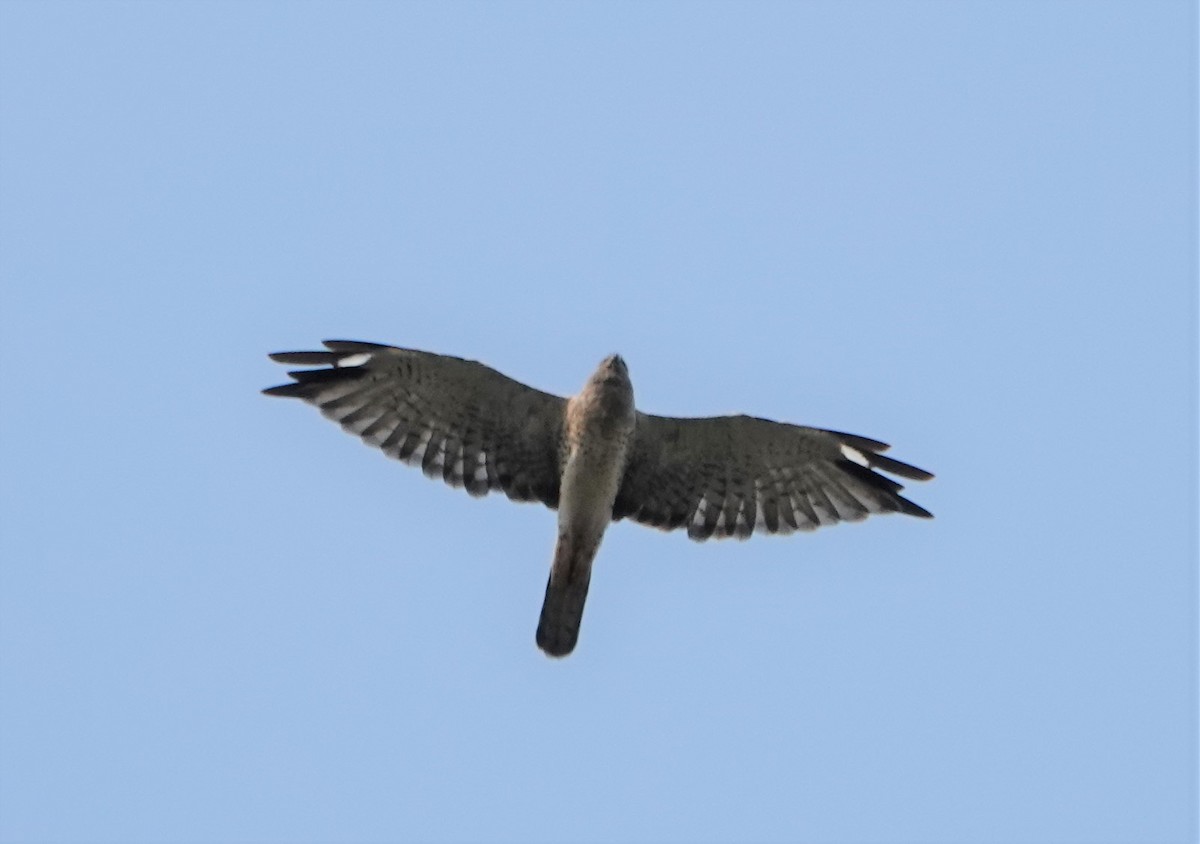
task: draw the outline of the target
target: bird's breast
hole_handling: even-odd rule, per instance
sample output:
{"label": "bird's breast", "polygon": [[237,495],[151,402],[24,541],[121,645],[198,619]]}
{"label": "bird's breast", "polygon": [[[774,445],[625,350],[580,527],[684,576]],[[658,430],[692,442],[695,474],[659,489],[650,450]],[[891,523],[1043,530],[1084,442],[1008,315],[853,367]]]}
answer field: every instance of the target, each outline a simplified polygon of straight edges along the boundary
{"label": "bird's breast", "polygon": [[622,438],[614,441],[581,442],[573,446],[567,456],[560,484],[559,517],[560,527],[585,527],[603,529],[611,519],[613,505],[624,470],[626,441]]}

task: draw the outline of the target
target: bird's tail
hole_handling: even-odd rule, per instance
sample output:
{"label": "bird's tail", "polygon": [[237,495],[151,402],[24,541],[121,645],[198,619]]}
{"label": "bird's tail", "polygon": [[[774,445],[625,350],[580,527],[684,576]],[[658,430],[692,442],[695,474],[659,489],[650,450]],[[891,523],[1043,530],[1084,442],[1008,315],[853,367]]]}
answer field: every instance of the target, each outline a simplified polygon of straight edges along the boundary
{"label": "bird's tail", "polygon": [[590,582],[591,565],[596,549],[595,543],[591,548],[582,547],[568,538],[560,536],[555,553],[555,558],[548,582],[536,636],[537,646],[549,656],[562,657],[572,652],[576,645]]}

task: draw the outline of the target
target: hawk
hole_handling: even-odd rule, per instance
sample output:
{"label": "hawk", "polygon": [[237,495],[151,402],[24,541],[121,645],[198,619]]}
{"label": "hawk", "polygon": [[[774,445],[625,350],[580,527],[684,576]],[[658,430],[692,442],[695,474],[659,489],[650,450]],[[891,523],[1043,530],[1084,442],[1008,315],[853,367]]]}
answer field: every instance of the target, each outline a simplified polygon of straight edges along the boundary
{"label": "hawk", "polygon": [[875,470],[914,480],[929,480],[933,474],[881,454],[889,445],[861,436],[744,416],[677,419],[638,412],[626,363],[617,354],[604,359],[576,396],[564,398],[531,388],[478,362],[440,354],[357,341],[324,341],[327,350],[270,354],[279,363],[315,367],[288,372],[293,382],[263,390],[268,395],[301,398],[372,446],[476,497],[498,489],[515,501],[538,501],[558,511],[558,535],[536,636],[537,645],[549,656],[566,657],[577,643],[594,558],[609,522],[626,518],[665,530],[684,528],[691,539],[746,538],[754,532],[786,534],[891,511],[928,519],[932,514],[899,494],[903,486]]}

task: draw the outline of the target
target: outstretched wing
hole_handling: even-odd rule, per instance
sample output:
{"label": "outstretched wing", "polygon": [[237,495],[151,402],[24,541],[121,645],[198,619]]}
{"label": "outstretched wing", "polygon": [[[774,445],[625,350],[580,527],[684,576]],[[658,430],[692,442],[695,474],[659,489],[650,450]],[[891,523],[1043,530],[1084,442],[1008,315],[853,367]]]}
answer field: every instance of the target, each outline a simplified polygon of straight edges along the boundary
{"label": "outstretched wing", "polygon": [[864,437],[743,416],[685,419],[638,414],[630,457],[614,506],[614,519],[628,518],[667,530],[686,526],[690,538],[697,540],[728,537],[747,538],[752,532],[789,533],[844,521],[858,521],[873,513],[899,512],[928,519],[932,514],[898,494],[902,485],[872,470],[877,469],[910,479],[927,481],[933,474],[879,454],[889,445]]}
{"label": "outstretched wing", "polygon": [[295,382],[263,390],[268,395],[302,398],[347,430],[390,455],[477,496],[500,488],[513,500],[537,500],[553,508],[558,504],[560,469],[558,453],[565,399],[529,387],[475,361],[370,343],[350,341],[324,341],[328,351],[274,353],[269,357],[280,363],[323,367],[289,372]]}

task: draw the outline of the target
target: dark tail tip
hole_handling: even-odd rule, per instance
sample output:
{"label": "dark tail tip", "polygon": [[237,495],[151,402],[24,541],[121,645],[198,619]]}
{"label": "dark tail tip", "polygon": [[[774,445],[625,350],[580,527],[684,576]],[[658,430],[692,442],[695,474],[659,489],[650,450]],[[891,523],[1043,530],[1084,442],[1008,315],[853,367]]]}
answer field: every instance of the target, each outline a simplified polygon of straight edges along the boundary
{"label": "dark tail tip", "polygon": [[573,583],[556,583],[553,576],[548,580],[545,598],[536,634],[537,646],[550,657],[564,658],[573,651],[577,643],[590,577],[585,577]]}
{"label": "dark tail tip", "polygon": [[570,654],[575,648],[578,638],[578,630],[572,631],[563,628],[551,629],[546,625],[540,623],[536,635],[537,645],[548,657],[561,658]]}

